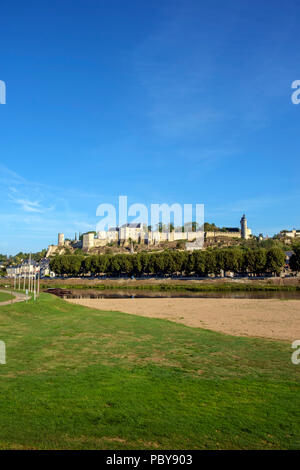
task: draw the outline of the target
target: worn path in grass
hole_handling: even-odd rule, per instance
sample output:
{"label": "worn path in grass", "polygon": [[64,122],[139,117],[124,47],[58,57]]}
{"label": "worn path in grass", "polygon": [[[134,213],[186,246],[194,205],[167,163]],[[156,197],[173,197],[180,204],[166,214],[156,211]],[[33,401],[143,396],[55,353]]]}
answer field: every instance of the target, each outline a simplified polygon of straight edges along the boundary
{"label": "worn path in grass", "polygon": [[137,298],[133,299],[69,299],[68,301],[73,303],[103,310],[119,311],[142,316],[166,319],[194,327],[200,327],[238,336],[250,336],[292,341],[300,338],[300,300],[290,300],[286,301],[270,299],[233,299],[177,298]]}
{"label": "worn path in grass", "polygon": [[12,294],[12,295],[6,290],[2,290],[1,288],[0,293],[0,306],[18,302],[21,302],[26,300],[26,295],[22,293],[13,291]]}
{"label": "worn path in grass", "polygon": [[50,295],[42,294],[36,302],[31,301],[0,307],[0,339],[6,342],[7,362],[0,367],[0,449],[248,449],[253,448],[276,449],[300,449],[300,423],[299,419],[300,367],[292,364],[290,343],[277,341],[226,335],[199,328],[193,328],[173,322],[116,312],[100,311],[69,303]]}

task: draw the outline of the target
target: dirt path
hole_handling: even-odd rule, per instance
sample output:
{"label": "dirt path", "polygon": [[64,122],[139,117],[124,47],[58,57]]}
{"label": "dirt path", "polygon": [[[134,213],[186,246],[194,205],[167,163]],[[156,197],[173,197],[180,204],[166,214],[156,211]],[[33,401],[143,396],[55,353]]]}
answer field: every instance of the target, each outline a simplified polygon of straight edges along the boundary
{"label": "dirt path", "polygon": [[15,297],[13,299],[2,302],[0,302],[0,306],[7,305],[13,303],[24,301],[26,300],[26,294],[21,293],[13,291],[12,290],[12,294],[10,291],[1,289],[0,292],[7,293],[7,294],[11,294]]}
{"label": "dirt path", "polygon": [[152,299],[71,299],[67,301],[101,310],[118,311],[142,316],[166,319],[194,327],[200,327],[238,336],[248,336],[269,338],[290,341],[300,339],[300,300],[294,300],[285,301],[270,299],[234,299],[172,298],[156,298]]}

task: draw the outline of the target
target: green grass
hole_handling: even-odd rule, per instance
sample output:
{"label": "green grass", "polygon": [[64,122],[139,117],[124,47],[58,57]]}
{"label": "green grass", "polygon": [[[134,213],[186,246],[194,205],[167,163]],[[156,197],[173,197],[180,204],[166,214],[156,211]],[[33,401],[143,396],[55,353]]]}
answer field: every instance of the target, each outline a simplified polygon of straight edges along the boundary
{"label": "green grass", "polygon": [[0,292],[0,303],[6,301],[10,300],[14,297],[11,294],[3,292]]}
{"label": "green grass", "polygon": [[[75,290],[75,289],[110,290],[114,289],[121,290],[137,290],[160,291],[202,292],[257,292],[261,292],[300,291],[300,285],[280,285],[272,283],[271,277],[269,281],[263,280],[257,280],[238,282],[229,282],[231,281],[221,282],[218,280],[205,280],[202,284],[187,283],[182,283],[176,284],[172,282],[154,283],[150,283],[145,280],[140,283],[131,282],[123,284],[119,282],[115,283],[108,279],[109,283],[99,283],[89,282],[88,278],[83,279],[86,282],[80,282],[80,278],[78,278],[78,283],[68,283],[67,279],[63,280],[53,280],[49,281],[42,279],[40,285],[43,290],[54,288],[70,289]],[[6,285],[0,281],[0,287]]]}
{"label": "green grass", "polygon": [[[300,291],[300,286],[292,285],[287,286],[262,283],[259,283],[260,281],[245,282],[240,284],[227,282],[223,283],[213,281],[197,285],[193,284],[148,284],[145,280],[143,284],[92,284],[85,283],[83,284],[74,284],[56,281],[56,282],[47,283],[47,281],[42,281],[41,285],[44,290],[54,288],[58,288],[76,290],[76,289],[109,290],[115,289],[120,290],[138,290],[161,291],[202,292],[261,292]],[[256,284],[253,282],[259,282]]]}
{"label": "green grass", "polygon": [[[202,292],[229,292],[252,291],[267,291],[271,292],[278,291],[300,291],[300,286],[285,286],[261,284],[246,283],[240,284],[232,283],[228,283],[206,284],[195,285],[187,284],[176,285],[168,284],[146,284],[134,286],[134,289],[158,291],[179,291]],[[133,289],[133,287],[129,285],[100,285],[96,288],[103,289]],[[69,287],[72,289],[75,287]],[[78,288],[75,284],[76,288]]]}
{"label": "green grass", "polygon": [[231,449],[263,448],[268,449],[298,449],[300,445],[299,397],[300,393],[300,368],[291,363],[291,344],[282,342],[225,335],[202,329],[192,328],[164,320],[150,319],[122,313],[98,311],[67,303],[57,297],[42,294],[39,300],[0,307],[0,339],[6,342],[7,364],[0,367],[0,449],[24,448],[29,449]]}

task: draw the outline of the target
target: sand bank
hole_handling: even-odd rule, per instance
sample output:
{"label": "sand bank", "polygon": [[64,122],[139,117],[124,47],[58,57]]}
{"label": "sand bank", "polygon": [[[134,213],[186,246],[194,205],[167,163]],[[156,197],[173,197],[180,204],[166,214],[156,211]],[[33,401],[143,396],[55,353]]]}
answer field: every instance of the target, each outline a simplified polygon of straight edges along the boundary
{"label": "sand bank", "polygon": [[101,310],[118,311],[148,317],[166,319],[194,327],[200,327],[238,336],[248,336],[269,338],[290,341],[300,338],[300,301],[294,300],[285,301],[269,299],[214,299],[192,298],[162,298],[146,299],[69,299],[70,302]]}

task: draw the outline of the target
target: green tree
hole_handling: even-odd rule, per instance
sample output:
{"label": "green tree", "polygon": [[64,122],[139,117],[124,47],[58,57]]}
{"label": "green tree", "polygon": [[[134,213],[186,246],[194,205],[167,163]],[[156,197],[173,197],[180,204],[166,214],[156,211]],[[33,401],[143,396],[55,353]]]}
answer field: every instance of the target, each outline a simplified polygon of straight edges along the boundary
{"label": "green tree", "polygon": [[276,247],[275,247],[268,250],[267,253],[266,265],[265,268],[267,272],[276,273],[278,276],[284,265],[285,259],[285,254],[280,248]]}
{"label": "green tree", "polygon": [[255,267],[254,271],[256,274],[260,274],[264,272],[267,260],[267,253],[266,249],[262,248],[261,248],[254,250],[255,262]]}
{"label": "green tree", "polygon": [[299,272],[300,270],[300,246],[295,246],[293,250],[294,252],[290,259],[290,268],[294,271]]}
{"label": "green tree", "polygon": [[163,254],[164,253],[158,253],[154,255],[154,273],[157,275],[163,275],[165,272],[165,258]]}
{"label": "green tree", "polygon": [[205,274],[218,274],[220,270],[218,266],[217,261],[216,252],[214,251],[205,251]]}
{"label": "green tree", "polygon": [[58,275],[62,275],[63,274],[62,269],[62,257],[60,256],[56,256],[50,260],[50,270],[54,272]]}
{"label": "green tree", "polygon": [[213,223],[211,224],[207,222],[205,222],[204,225],[204,231],[206,232],[210,232],[219,231],[220,229]]}
{"label": "green tree", "polygon": [[201,250],[196,250],[192,252],[191,256],[192,260],[193,270],[197,275],[204,276],[207,270],[206,268],[207,266],[207,260],[208,254]]}

